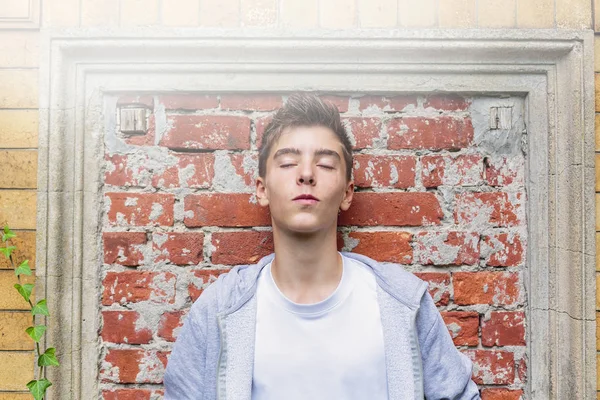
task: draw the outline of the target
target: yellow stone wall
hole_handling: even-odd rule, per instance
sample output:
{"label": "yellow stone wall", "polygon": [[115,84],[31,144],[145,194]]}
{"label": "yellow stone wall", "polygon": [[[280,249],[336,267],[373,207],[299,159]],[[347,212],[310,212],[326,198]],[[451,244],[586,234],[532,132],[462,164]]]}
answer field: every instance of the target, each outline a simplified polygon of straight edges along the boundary
{"label": "yellow stone wall", "polygon": [[[600,32],[600,18],[592,22],[593,8],[600,14],[600,0],[416,0],[43,0],[0,0],[0,223],[7,223],[18,231],[22,256],[34,261],[35,255],[37,147],[38,139],[38,87],[39,27],[130,27],[143,26],[190,27],[275,27],[295,29],[316,28],[348,29],[359,28],[533,28],[579,29],[594,28]],[[0,261],[0,400],[31,399],[22,388],[33,375],[33,361],[32,344],[22,330],[31,323],[29,315],[24,309],[25,304],[12,288],[16,278],[5,261]],[[596,79],[597,92],[600,96],[600,59],[594,69],[599,72]],[[596,107],[596,126],[600,126],[600,106]],[[597,151],[600,158],[600,131],[597,127]],[[600,182],[595,187],[600,201]],[[597,48],[600,54],[600,40],[596,40]],[[597,302],[600,318],[600,297]],[[600,232],[596,241],[600,245]],[[600,273],[600,257],[597,263]]]}

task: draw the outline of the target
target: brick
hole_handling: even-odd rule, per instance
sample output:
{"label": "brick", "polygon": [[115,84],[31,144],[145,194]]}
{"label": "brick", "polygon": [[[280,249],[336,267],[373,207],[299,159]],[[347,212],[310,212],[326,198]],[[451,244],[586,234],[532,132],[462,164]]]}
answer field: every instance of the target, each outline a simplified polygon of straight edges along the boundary
{"label": "brick", "polygon": [[[600,251],[597,251],[596,254],[596,258],[595,262],[596,266],[596,271],[599,272],[600,272]],[[600,249],[600,233],[596,232],[595,236],[596,240],[596,248],[599,249]],[[0,263],[0,268],[2,268],[1,265]]]}
{"label": "brick", "polygon": [[320,27],[332,29],[337,29],[352,28],[356,26],[356,8],[354,0],[327,0],[329,1],[319,3],[320,19]]}
{"label": "brick", "polygon": [[170,342],[175,342],[179,331],[182,326],[188,311],[186,310],[177,310],[179,311],[166,312],[161,316],[158,328],[158,336]]}
{"label": "brick", "polygon": [[427,188],[437,187],[442,185],[455,186],[471,186],[481,184],[483,176],[483,168],[482,157],[477,154],[468,154],[454,157],[453,156],[431,155],[423,156],[421,160],[422,164],[422,184]]}
{"label": "brick", "polygon": [[523,390],[514,390],[503,388],[486,388],[481,390],[481,400],[521,400],[523,395]]}
{"label": "brick", "polygon": [[252,195],[239,193],[216,193],[214,194],[192,194],[185,197],[184,202],[185,213],[184,222],[186,226],[191,227],[213,226],[234,227],[242,227],[265,226],[272,224],[267,208],[264,208],[252,201]]}
{"label": "brick", "polygon": [[349,117],[342,120],[352,141],[353,138],[353,149],[356,150],[375,147],[380,139],[381,125],[381,120],[378,118]]}
{"label": "brick", "polygon": [[506,227],[517,226],[521,224],[524,218],[524,206],[522,193],[511,194],[503,192],[468,192],[456,195],[456,203],[454,215],[455,222],[459,224],[488,224],[495,227]]}
{"label": "brick", "polygon": [[437,307],[449,305],[451,280],[449,273],[427,272],[418,272],[414,275],[428,283],[428,290]]}
{"label": "brick", "polygon": [[282,25],[291,28],[314,28],[318,27],[319,20],[318,5],[318,0],[282,0],[280,7],[280,14],[279,18]]}
{"label": "brick", "polygon": [[479,342],[479,314],[475,312],[451,311],[453,312],[442,312],[441,314],[452,338],[455,346],[477,346]]}
{"label": "brick", "polygon": [[425,265],[474,265],[478,263],[479,259],[479,234],[471,232],[462,232],[451,231],[447,232],[422,232],[415,236],[415,244],[416,262]]}
{"label": "brick", "polygon": [[[30,310],[30,306],[15,289],[14,285],[18,283],[17,277],[15,275],[13,270],[0,270],[0,293],[3,293],[0,297],[0,310]],[[35,284],[35,275],[28,276],[22,275],[21,278],[21,284]],[[35,297],[35,287],[31,295],[32,302]]]}
{"label": "brick", "polygon": [[38,67],[40,58],[39,51],[40,36],[39,31],[2,31],[0,34],[0,67],[7,68],[25,68]]}
{"label": "brick", "polygon": [[395,28],[397,24],[397,9],[398,5],[396,0],[359,0],[358,4],[359,26],[365,28]]}
{"label": "brick", "polygon": [[155,25],[158,23],[159,11],[159,0],[120,0],[120,26],[125,27],[133,27]]}
{"label": "brick", "polygon": [[[36,251],[36,232],[32,231],[15,231],[16,237],[11,239],[9,243],[17,248],[12,253],[14,261],[18,264],[25,260],[29,260],[29,265],[31,269],[35,269]],[[0,258],[0,270],[5,269],[13,269],[13,268],[9,260],[3,255]]]}
{"label": "brick", "polygon": [[137,328],[140,318],[139,312],[133,311],[102,311],[103,325],[100,334],[102,341],[119,344],[123,343],[130,344],[148,344],[152,339],[152,331],[147,328]]}
{"label": "brick", "polygon": [[38,107],[38,69],[0,69],[0,108],[27,108],[34,109]]}
{"label": "brick", "polygon": [[217,232],[213,233],[211,242],[213,249],[211,257],[211,263],[216,264],[235,265],[242,264],[254,264],[263,257],[272,253],[274,249],[272,232],[268,231],[245,231],[241,232]]}
{"label": "brick", "polygon": [[337,108],[340,113],[344,113],[348,111],[349,103],[349,97],[347,96],[325,95],[319,95],[320,99],[326,102],[327,103],[333,104]]}
{"label": "brick", "polygon": [[526,358],[520,358],[522,359],[518,360],[516,368],[517,368],[517,372],[518,378],[520,382],[525,383],[527,380],[527,362]]}
{"label": "brick", "polygon": [[404,189],[413,187],[415,182],[415,173],[416,161],[414,157],[410,156],[396,156],[360,154],[355,154],[354,159],[353,172],[354,182],[356,187],[391,187]]}
{"label": "brick", "polygon": [[193,111],[207,109],[213,109],[218,107],[219,101],[217,95],[187,94],[165,94],[159,96],[159,103],[163,104],[166,110],[184,110]]}
{"label": "brick", "polygon": [[159,145],[167,147],[176,150],[218,150],[222,149],[241,150],[250,149],[250,118],[243,116],[181,115],[173,115],[168,117],[168,124],[172,126],[161,139]]}
{"label": "brick", "polygon": [[223,2],[222,0],[202,0],[200,3],[200,26],[205,27],[236,27],[240,25],[240,2],[234,1]]}
{"label": "brick", "polygon": [[184,187],[195,188],[210,188],[214,175],[214,166],[215,158],[213,153],[198,153],[196,154],[178,154],[172,155],[178,159],[175,165],[167,167],[163,172],[152,177],[152,186],[160,188],[164,188],[168,189]]}
{"label": "brick", "polygon": [[410,226],[433,225],[441,223],[443,215],[438,199],[433,193],[400,192],[394,193],[380,193],[360,192],[355,194],[351,208],[347,211],[340,214],[339,225],[348,225],[371,226],[377,225],[392,226]]}
{"label": "brick", "polygon": [[104,264],[118,264],[131,267],[138,266],[144,264],[144,259],[143,250],[147,242],[146,232],[103,232]]}
{"label": "brick", "polygon": [[[234,168],[236,176],[241,178],[244,185],[253,193],[255,189],[255,180],[258,175],[258,153],[245,154],[241,153],[229,153],[227,156],[231,165]],[[228,177],[228,182],[234,179],[230,174]]]}
{"label": "brick", "polygon": [[0,351],[15,350],[20,350],[22,351],[34,349],[34,343],[24,330],[33,325],[33,319],[31,313],[27,311],[22,312],[0,311]]}
{"label": "brick", "polygon": [[352,245],[351,251],[370,257],[381,262],[391,262],[403,264],[408,264],[412,263],[413,257],[413,250],[411,246],[413,235],[407,232],[350,232],[348,235],[349,241]]}
{"label": "brick", "polygon": [[477,7],[476,4],[476,0],[445,0],[440,2],[438,7],[438,23],[440,28],[475,28],[477,20],[476,11]]}
{"label": "brick", "polygon": [[557,28],[580,29],[588,29],[593,28],[592,19],[592,10],[593,6],[588,0],[571,0],[567,1],[555,2],[556,12],[556,24]]}
{"label": "brick", "polygon": [[516,234],[500,233],[499,234],[485,235],[482,242],[482,253],[485,257],[486,265],[497,267],[513,267],[521,265],[524,259],[524,251],[523,244],[519,235]]}
{"label": "brick", "polygon": [[42,21],[42,25],[44,28],[53,27],[79,27],[80,7],[80,0],[62,0],[60,1],[45,1],[43,4]]}
{"label": "brick", "polygon": [[[600,115],[598,112],[595,116],[595,151],[600,151]],[[0,119],[2,115],[2,112],[0,109]],[[0,126],[0,135],[2,131],[1,125]],[[600,59],[600,50],[599,52],[597,53]]]}
{"label": "brick", "polygon": [[0,148],[9,148],[13,149],[20,148],[36,148],[38,145],[38,140],[39,118],[37,110],[0,110]]}
{"label": "brick", "polygon": [[0,386],[3,390],[12,391],[16,391],[26,389],[26,385],[30,380],[34,379],[34,352],[7,352],[0,352]]}
{"label": "brick", "polygon": [[519,156],[519,157],[510,158],[504,157],[484,157],[485,175],[485,180],[488,185],[493,186],[506,186],[513,185],[524,186],[524,175],[525,167],[523,158]]}
{"label": "brick", "polygon": [[283,105],[283,101],[281,95],[269,94],[253,94],[249,95],[239,94],[226,94],[221,96],[221,109],[228,110],[268,111],[272,111],[278,109]]}
{"label": "brick", "polygon": [[514,28],[516,25],[516,0],[508,0],[501,2],[493,0],[478,0],[477,12],[478,26],[484,28]]}
{"label": "brick", "polygon": [[364,111],[362,110],[371,109],[392,112],[404,111],[408,106],[417,107],[417,95],[405,95],[389,97],[371,95],[367,95],[359,98],[359,110]]}
{"label": "brick", "polygon": [[491,312],[489,320],[484,319],[482,322],[482,332],[481,330],[482,345],[487,347],[496,346],[526,346],[525,335],[525,312]]}
{"label": "brick", "polygon": [[465,305],[486,304],[498,306],[509,306],[517,304],[520,300],[521,293],[520,288],[521,284],[520,280],[519,273],[503,272],[455,272],[453,275],[454,297],[454,302],[459,305]]}
{"label": "brick", "polygon": [[163,351],[146,350],[136,349],[109,349],[103,361],[100,373],[100,378],[102,382],[126,383],[152,383],[157,384],[162,383],[164,373],[167,363],[168,353]]}
{"label": "brick", "polygon": [[264,27],[276,24],[278,11],[278,0],[241,0],[241,25],[244,27]]}
{"label": "brick", "polygon": [[104,184],[125,187],[146,186],[149,182],[150,172],[146,165],[147,163],[147,156],[142,153],[132,154],[133,155],[121,154],[105,154],[106,167],[104,177]]}
{"label": "brick", "polygon": [[81,0],[81,26],[96,26],[113,27],[119,25],[119,18],[120,0]]}
{"label": "brick", "polygon": [[517,1],[517,28],[555,28],[555,0],[530,0],[528,1]]}
{"label": "brick", "polygon": [[162,3],[162,16],[161,20],[163,25],[168,26],[197,26],[199,23],[199,0],[169,0],[168,4]]}
{"label": "brick", "polygon": [[262,144],[262,138],[265,130],[269,123],[272,121],[273,117],[272,115],[268,115],[268,116],[257,118],[254,123],[256,132],[256,148],[259,150]]}
{"label": "brick", "polygon": [[488,385],[509,385],[513,383],[515,378],[515,362],[513,352],[503,351],[481,350],[466,350],[462,352],[473,361],[473,380],[479,385],[483,384]]}
{"label": "brick", "polygon": [[193,271],[193,277],[190,284],[188,286],[188,293],[190,298],[193,303],[195,301],[209,285],[213,283],[221,274],[229,272],[229,269],[202,269],[200,270]]}
{"label": "brick", "polygon": [[141,226],[152,225],[173,226],[173,221],[174,195],[168,194],[136,193],[122,193],[113,192],[105,194],[110,203],[110,207],[107,214],[110,225],[128,226]]}
{"label": "brick", "polygon": [[184,265],[197,264],[203,261],[204,232],[174,232],[162,234],[157,232],[153,234],[153,246],[154,252],[158,254],[155,261],[158,262],[165,260],[178,265]]}
{"label": "brick", "polygon": [[409,149],[452,150],[457,150],[471,146],[474,133],[473,126],[470,118],[464,118],[445,116],[440,116],[435,118],[425,117],[405,117],[393,119],[388,123],[388,148],[392,150]]}
{"label": "brick", "polygon": [[424,108],[432,108],[436,110],[445,111],[462,111],[467,110],[469,106],[469,102],[463,97],[458,95],[452,94],[434,94],[436,95],[431,95],[426,98],[423,105]]}
{"label": "brick", "polygon": [[400,27],[413,28],[427,28],[434,27],[437,23],[437,1],[433,0],[398,0],[399,21]]}
{"label": "brick", "polygon": [[171,304],[174,302],[175,292],[176,276],[169,272],[129,271],[122,272],[108,272],[103,281],[103,287],[102,304],[107,306],[115,303],[124,304],[141,302],[150,300],[157,303],[167,303]]}
{"label": "brick", "polygon": [[117,389],[110,391],[106,390],[102,392],[102,399],[105,400],[151,400],[152,391],[145,389]]}

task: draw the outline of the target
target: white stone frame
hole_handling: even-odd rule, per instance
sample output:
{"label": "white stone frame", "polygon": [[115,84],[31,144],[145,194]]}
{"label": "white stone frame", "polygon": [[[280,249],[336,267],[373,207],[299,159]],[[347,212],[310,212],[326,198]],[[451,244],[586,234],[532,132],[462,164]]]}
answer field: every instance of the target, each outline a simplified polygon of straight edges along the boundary
{"label": "white stone frame", "polygon": [[97,397],[99,348],[98,338],[101,250],[100,244],[102,139],[105,119],[102,94],[115,91],[272,91],[313,90],[332,92],[374,91],[381,92],[460,92],[478,94],[509,93],[525,95],[529,150],[527,166],[528,264],[524,272],[527,297],[528,376],[527,393],[529,399],[588,399],[596,397],[594,138],[593,31],[499,30],[371,30],[298,32],[186,29],[114,31],[100,30],[42,30],[44,42],[41,62],[37,242],[39,293],[47,297],[52,315],[46,338],[61,354],[62,367],[47,370],[54,384],[49,399],[91,399]]}

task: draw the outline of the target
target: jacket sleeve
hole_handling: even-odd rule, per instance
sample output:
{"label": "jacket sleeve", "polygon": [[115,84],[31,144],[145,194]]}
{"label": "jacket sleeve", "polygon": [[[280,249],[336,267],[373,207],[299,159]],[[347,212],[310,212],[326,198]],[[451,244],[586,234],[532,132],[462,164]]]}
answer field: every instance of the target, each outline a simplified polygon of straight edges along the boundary
{"label": "jacket sleeve", "polygon": [[423,296],[417,316],[417,329],[423,367],[424,392],[426,400],[473,400],[480,399],[478,388],[471,378],[472,372],[472,364],[470,360],[456,349],[445,324],[430,295],[426,292]]}
{"label": "jacket sleeve", "polygon": [[205,325],[202,317],[205,312],[197,302],[192,308],[182,327],[174,345],[173,350],[169,358],[164,378],[164,383],[165,393],[164,400],[195,400],[203,398],[204,388],[205,365],[206,351],[206,342]]}

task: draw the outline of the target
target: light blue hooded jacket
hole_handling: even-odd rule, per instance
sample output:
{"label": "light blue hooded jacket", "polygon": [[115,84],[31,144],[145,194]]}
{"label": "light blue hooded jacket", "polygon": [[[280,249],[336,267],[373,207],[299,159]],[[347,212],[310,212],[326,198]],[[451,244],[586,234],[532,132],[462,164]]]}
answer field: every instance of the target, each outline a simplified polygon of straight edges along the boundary
{"label": "light blue hooded jacket", "polygon": [[[257,303],[255,295],[259,273],[275,256],[271,255],[260,260],[258,264],[234,267],[206,289],[192,307],[175,343],[164,377],[165,400],[251,400]],[[379,263],[367,257],[353,253],[341,253],[345,256],[360,261],[371,268],[376,278],[384,341],[389,400],[422,399],[456,399],[467,400],[480,399],[478,388],[471,379],[472,365],[470,360],[456,349],[441,316],[426,289],[426,283],[396,265]]]}

